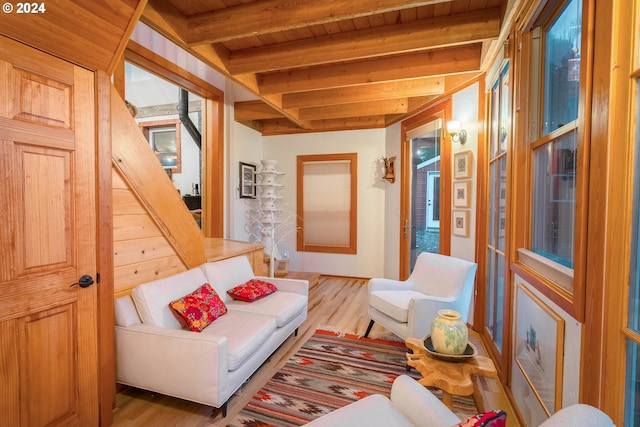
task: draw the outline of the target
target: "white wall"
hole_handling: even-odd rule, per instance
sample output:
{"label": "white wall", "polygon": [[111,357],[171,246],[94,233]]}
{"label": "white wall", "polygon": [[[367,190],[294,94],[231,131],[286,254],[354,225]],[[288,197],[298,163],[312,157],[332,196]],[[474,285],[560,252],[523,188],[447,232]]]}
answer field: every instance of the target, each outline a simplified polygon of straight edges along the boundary
{"label": "white wall", "polygon": [[396,157],[396,181],[392,184],[387,182],[385,194],[385,245],[384,268],[383,277],[394,279],[399,279],[400,227],[400,197],[401,193],[400,188],[400,181],[402,166],[402,160],[400,155],[401,139],[401,122],[386,128],[385,143],[385,157]]}
{"label": "white wall", "polygon": [[[451,234],[451,255],[472,261],[475,261],[475,242],[477,190],[477,161],[478,133],[484,124],[478,122],[479,90],[479,84],[476,83],[453,95],[452,110],[453,115],[452,119],[460,121],[462,129],[466,130],[467,134],[466,143],[463,145],[459,143],[452,143],[451,171],[453,171],[453,163],[455,154],[464,151],[470,150],[472,154],[472,167],[471,200],[469,231],[469,237],[462,237]],[[455,181],[452,173],[452,179]],[[472,312],[469,317],[472,318]]]}
{"label": "white wall", "polygon": [[249,210],[254,208],[258,200],[252,199],[240,198],[239,188],[240,184],[239,173],[239,163],[241,162],[256,165],[258,170],[260,167],[260,162],[263,158],[263,138],[260,133],[248,127],[233,121],[229,125],[229,131],[233,141],[228,148],[227,193],[229,197],[230,214],[228,217],[229,235],[231,239],[243,241],[255,241],[257,240],[248,227],[249,223]]}
{"label": "white wall", "polygon": [[385,129],[376,129],[372,130],[331,132],[264,137],[263,157],[278,160],[277,169],[286,174],[278,181],[286,186],[280,192],[284,197],[283,206],[289,214],[296,215],[296,164],[298,155],[358,152],[358,223],[357,254],[353,255],[306,252],[297,252],[295,233],[291,233],[278,247],[281,253],[288,253],[290,261],[290,270],[311,271],[332,275],[340,275],[356,277],[380,277],[384,274],[385,244],[385,200],[386,182],[381,179],[379,159],[385,154]]}

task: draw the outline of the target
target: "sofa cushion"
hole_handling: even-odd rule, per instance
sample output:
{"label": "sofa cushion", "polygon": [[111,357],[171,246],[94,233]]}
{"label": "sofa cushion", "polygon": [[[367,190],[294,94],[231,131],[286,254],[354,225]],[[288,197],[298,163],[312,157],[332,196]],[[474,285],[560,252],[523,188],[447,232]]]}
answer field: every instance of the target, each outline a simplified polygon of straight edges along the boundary
{"label": "sofa cushion", "polygon": [[196,332],[200,332],[218,318],[227,313],[227,308],[218,295],[207,282],[191,293],[168,304],[186,323],[189,330]]}
{"label": "sofa cushion", "polygon": [[227,290],[227,294],[236,300],[248,302],[252,302],[262,298],[271,294],[277,290],[276,286],[271,283],[262,280],[252,279],[245,283],[237,286],[231,289]]}
{"label": "sofa cushion", "polygon": [[400,322],[406,323],[408,320],[408,311],[409,303],[413,297],[425,297],[422,293],[410,290],[391,290],[387,291],[374,291],[370,293],[369,300],[369,305],[374,308],[391,317]]}
{"label": "sofa cushion", "polygon": [[130,296],[126,296],[115,299],[114,305],[115,323],[118,326],[127,327],[141,322],[134,304]]}
{"label": "sofa cushion", "polygon": [[229,370],[233,371],[242,366],[245,361],[255,353],[260,351],[261,347],[276,329],[276,322],[274,317],[252,313],[242,312],[229,310],[227,314],[219,318],[209,327],[202,331],[202,334],[212,334],[227,337],[227,352],[228,356]]}
{"label": "sofa cushion", "polygon": [[208,280],[211,285],[223,299],[225,303],[229,302],[231,299],[226,293],[229,289],[255,278],[251,265],[245,255],[203,264],[201,267]]}
{"label": "sofa cushion", "polygon": [[173,301],[191,292],[203,284],[207,283],[207,279],[200,268],[195,268],[165,278],[145,283],[135,287],[132,291],[131,295],[141,319],[144,324],[152,325],[174,329],[182,329],[182,325],[173,313],[173,311],[168,304]]}
{"label": "sofa cushion", "polygon": [[494,410],[474,415],[469,417],[458,424],[455,425],[455,427],[505,427],[506,423],[506,413],[501,410]]}
{"label": "sofa cushion", "polygon": [[265,298],[252,302],[230,301],[226,304],[230,311],[239,311],[251,313],[262,314],[272,316],[276,318],[277,327],[281,327],[287,324],[301,312],[307,309],[308,301],[308,296],[289,292],[278,291]]}

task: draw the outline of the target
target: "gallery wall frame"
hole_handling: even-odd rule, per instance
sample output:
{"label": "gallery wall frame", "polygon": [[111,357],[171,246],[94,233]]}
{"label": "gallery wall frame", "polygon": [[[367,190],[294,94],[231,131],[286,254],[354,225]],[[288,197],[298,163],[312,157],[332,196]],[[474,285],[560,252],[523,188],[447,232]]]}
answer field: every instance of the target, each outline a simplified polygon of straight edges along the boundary
{"label": "gallery wall frame", "polygon": [[469,150],[454,153],[453,165],[454,163],[454,179],[458,179],[471,178],[472,176],[472,152],[473,151]]}
{"label": "gallery wall frame", "polygon": [[453,186],[453,206],[457,208],[468,208],[471,206],[470,193],[471,187],[471,183],[470,179],[465,181],[454,181]]}
{"label": "gallery wall frame", "polygon": [[256,198],[256,165],[251,164],[243,162],[239,162],[239,194],[240,198]]}
{"label": "gallery wall frame", "polygon": [[470,211],[466,210],[452,210],[452,225],[453,235],[461,237],[469,237],[469,229]]}
{"label": "gallery wall frame", "polygon": [[514,342],[514,360],[546,413],[550,416],[562,407],[564,336],[565,325],[563,319],[521,282],[516,283],[516,334]]}

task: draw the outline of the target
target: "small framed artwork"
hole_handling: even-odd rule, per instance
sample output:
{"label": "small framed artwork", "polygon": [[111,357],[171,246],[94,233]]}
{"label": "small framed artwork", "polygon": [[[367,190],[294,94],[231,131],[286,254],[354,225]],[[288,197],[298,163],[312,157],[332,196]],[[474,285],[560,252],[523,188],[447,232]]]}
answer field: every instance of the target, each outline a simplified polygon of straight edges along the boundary
{"label": "small framed artwork", "polygon": [[459,152],[454,154],[454,179],[471,178],[472,157],[472,153],[469,149],[465,151]]}
{"label": "small framed artwork", "polygon": [[289,260],[285,259],[281,260],[275,260],[274,269],[274,274],[277,275],[282,276],[286,276],[288,273],[289,264]]}
{"label": "small framed artwork", "polygon": [[516,292],[516,319],[515,358],[516,363],[547,415],[552,415],[562,407],[562,390],[564,342],[564,320],[526,287],[521,283],[517,283]]}
{"label": "small framed artwork", "polygon": [[256,178],[256,165],[240,162],[239,169],[240,191],[240,198],[255,198],[256,194],[255,188]]}
{"label": "small framed artwork", "polygon": [[453,182],[453,206],[459,208],[469,208],[471,204],[470,201],[470,185],[471,181],[468,180],[466,181]]}
{"label": "small framed artwork", "polygon": [[466,210],[452,210],[452,217],[453,235],[463,237],[469,237],[469,223],[470,211]]}

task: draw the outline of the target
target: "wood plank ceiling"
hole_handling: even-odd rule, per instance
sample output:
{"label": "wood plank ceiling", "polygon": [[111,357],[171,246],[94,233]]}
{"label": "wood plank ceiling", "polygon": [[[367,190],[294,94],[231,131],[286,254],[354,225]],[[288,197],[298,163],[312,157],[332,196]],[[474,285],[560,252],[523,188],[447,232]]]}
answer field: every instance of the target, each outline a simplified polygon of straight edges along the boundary
{"label": "wood plank ceiling", "polygon": [[235,103],[235,120],[260,131],[264,135],[386,127],[412,114],[478,76],[486,67],[498,48],[508,0],[188,0],[148,0],[141,20],[255,94],[259,100]]}

